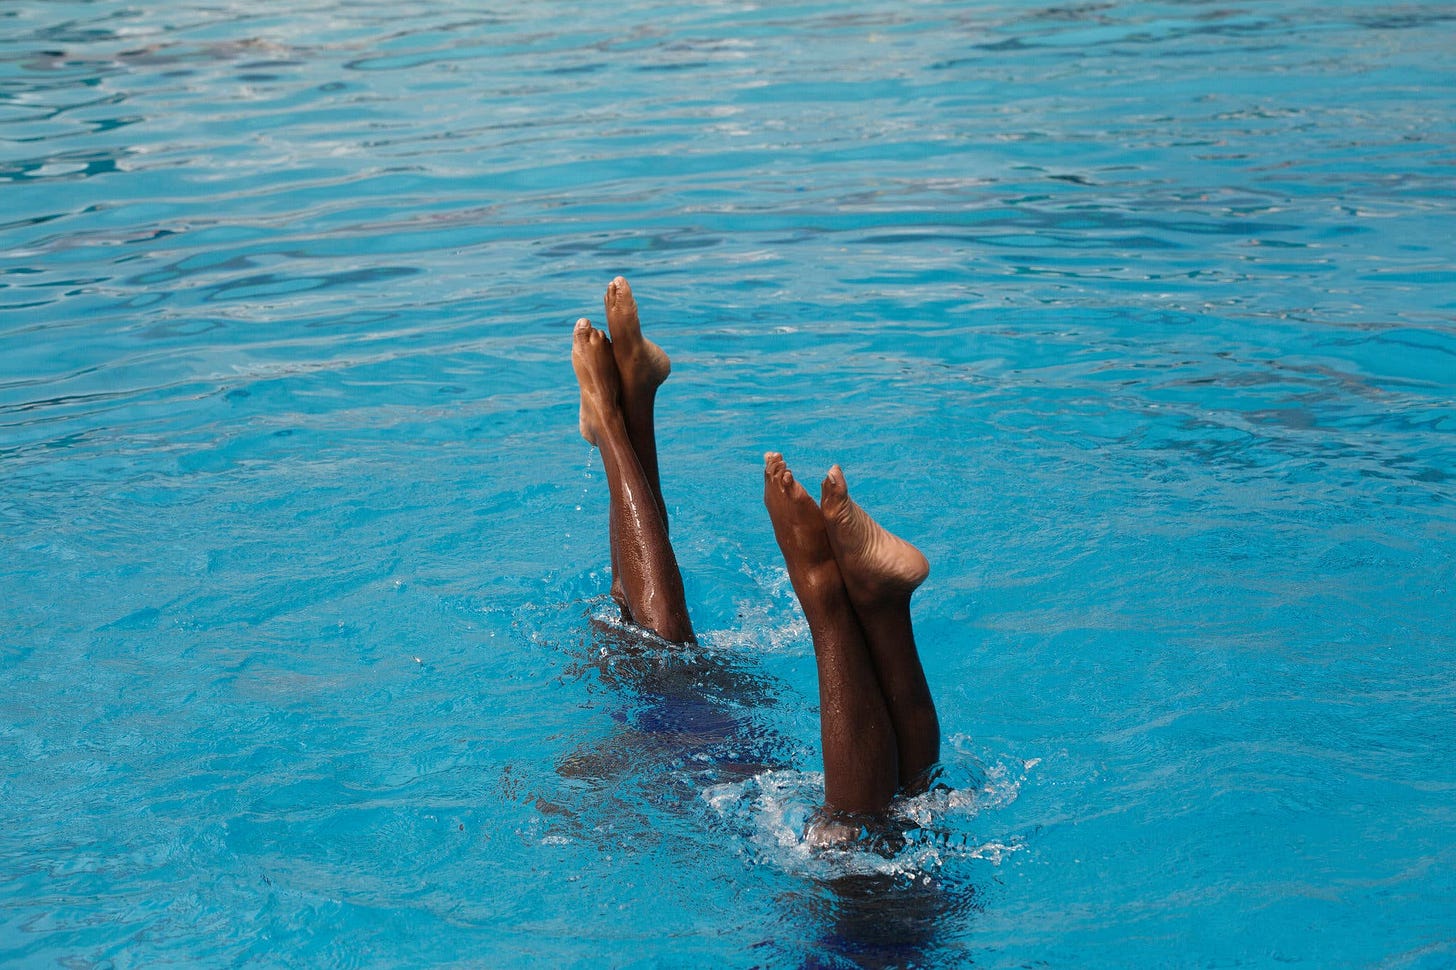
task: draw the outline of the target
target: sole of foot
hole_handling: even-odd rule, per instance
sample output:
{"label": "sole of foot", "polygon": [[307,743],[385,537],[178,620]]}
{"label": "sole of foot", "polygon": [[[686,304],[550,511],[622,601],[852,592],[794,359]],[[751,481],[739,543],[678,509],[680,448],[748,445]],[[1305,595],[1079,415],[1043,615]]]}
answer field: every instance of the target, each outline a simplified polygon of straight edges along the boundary
{"label": "sole of foot", "polygon": [[657,389],[670,375],[671,360],[660,346],[646,338],[642,333],[636,302],[627,280],[619,276],[608,285],[604,301],[614,356],[621,379],[624,404],[630,407],[639,400],[651,401]]}
{"label": "sole of foot", "polygon": [[929,565],[923,554],[913,545],[890,532],[878,523],[850,497],[842,469],[836,464],[829,471],[822,484],[820,505],[826,529],[847,590],[855,602],[876,602],[892,598],[907,597],[928,577]]}

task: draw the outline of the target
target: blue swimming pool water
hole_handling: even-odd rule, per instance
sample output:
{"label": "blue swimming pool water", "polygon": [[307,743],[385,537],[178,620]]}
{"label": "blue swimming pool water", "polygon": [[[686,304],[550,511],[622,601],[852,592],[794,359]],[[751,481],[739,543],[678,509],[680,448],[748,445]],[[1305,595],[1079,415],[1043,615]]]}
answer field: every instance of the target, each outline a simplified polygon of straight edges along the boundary
{"label": "blue swimming pool water", "polygon": [[[533,966],[1456,967],[1456,254],[1456,16],[1445,2],[880,3],[126,3],[53,1],[0,7],[0,957],[10,966]],[[820,788],[812,650],[758,500],[758,455],[779,448],[808,479],[841,461],[860,500],[925,549],[934,572],[916,599],[917,628],[945,731],[945,790],[905,807],[903,846],[822,857],[799,834]],[[610,621],[603,479],[576,425],[567,333],[617,272],[632,278],[649,328],[675,359],[658,411],[667,495],[702,654],[632,653]]]}

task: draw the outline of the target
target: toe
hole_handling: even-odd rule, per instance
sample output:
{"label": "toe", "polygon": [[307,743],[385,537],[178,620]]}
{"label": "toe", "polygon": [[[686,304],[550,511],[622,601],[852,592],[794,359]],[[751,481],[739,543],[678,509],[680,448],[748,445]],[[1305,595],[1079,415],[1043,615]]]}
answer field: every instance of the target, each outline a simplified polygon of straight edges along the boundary
{"label": "toe", "polygon": [[836,464],[829,471],[821,484],[821,508],[827,513],[837,516],[845,505],[848,499],[846,487],[840,467]]}
{"label": "toe", "polygon": [[631,287],[624,277],[618,276],[608,285],[605,302],[608,311],[613,317],[629,315],[635,307]]}

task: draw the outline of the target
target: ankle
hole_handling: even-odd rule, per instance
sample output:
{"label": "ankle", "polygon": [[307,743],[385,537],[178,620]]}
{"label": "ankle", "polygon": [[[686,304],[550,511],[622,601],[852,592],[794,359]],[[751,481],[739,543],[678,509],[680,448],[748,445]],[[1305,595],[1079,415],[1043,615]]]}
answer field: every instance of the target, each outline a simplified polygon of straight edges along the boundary
{"label": "ankle", "polygon": [[842,610],[850,606],[840,572],[835,562],[831,559],[801,566],[794,578],[795,591],[806,612],[820,613]]}

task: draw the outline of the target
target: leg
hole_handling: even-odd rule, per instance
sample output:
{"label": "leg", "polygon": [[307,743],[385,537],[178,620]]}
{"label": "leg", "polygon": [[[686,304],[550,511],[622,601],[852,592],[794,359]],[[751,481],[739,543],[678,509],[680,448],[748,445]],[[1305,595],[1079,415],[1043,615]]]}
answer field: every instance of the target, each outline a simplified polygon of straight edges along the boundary
{"label": "leg", "polygon": [[845,588],[864,633],[897,739],[900,786],[912,792],[924,786],[928,770],[939,760],[940,730],[937,715],[915,644],[909,607],[911,595],[929,573],[928,562],[916,547],[885,530],[849,497],[841,468],[832,466],[822,485],[821,507],[828,536],[843,577]]}
{"label": "leg", "polygon": [[631,620],[673,643],[693,643],[695,639],[686,608],[681,576],[655,497],[631,445],[619,400],[620,382],[609,339],[583,318],[574,326],[572,359],[581,389],[580,429],[583,436],[600,449],[610,492],[610,527],[614,568],[621,574],[622,601]]}
{"label": "leg", "polygon": [[871,813],[884,811],[896,791],[898,776],[895,734],[858,620],[854,613],[830,545],[822,514],[776,452],[765,455],[764,498],[792,583],[810,625],[819,679],[826,808],[840,812]]}
{"label": "leg", "polygon": [[671,368],[670,359],[660,346],[642,336],[635,299],[626,278],[618,276],[609,285],[604,299],[614,359],[621,379],[621,405],[629,439],[657,503],[663,522],[667,524],[667,514],[661,491],[657,450],[655,439],[655,398],[658,387],[666,380]]}
{"label": "leg", "polygon": [[[629,440],[658,508],[664,529],[668,528],[668,516],[661,490],[655,432],[655,398],[657,390],[670,373],[670,360],[660,347],[642,336],[635,300],[625,278],[618,276],[608,286],[604,299],[613,355],[620,379],[620,402]],[[612,555],[612,595],[622,609],[624,616],[630,619],[614,544]]]}

